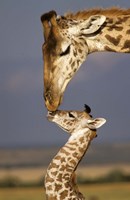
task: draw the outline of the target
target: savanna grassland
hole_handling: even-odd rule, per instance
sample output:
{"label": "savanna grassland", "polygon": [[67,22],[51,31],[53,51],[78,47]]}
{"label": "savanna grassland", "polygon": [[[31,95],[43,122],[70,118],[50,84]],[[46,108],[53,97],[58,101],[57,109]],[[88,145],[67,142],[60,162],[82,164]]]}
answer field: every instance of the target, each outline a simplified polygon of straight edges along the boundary
{"label": "savanna grassland", "polygon": [[[130,198],[130,184],[128,183],[116,183],[112,184],[102,184],[84,185],[80,186],[80,191],[85,195],[86,199],[91,200],[129,200]],[[7,188],[0,189],[0,199],[3,200],[45,200],[45,192],[43,188],[44,187],[38,187],[36,188],[15,188],[5,189]]]}
{"label": "savanna grassland", "polygon": [[[46,168],[29,168],[23,169],[25,168],[17,169],[11,169],[6,171],[2,170],[0,170],[0,176],[4,175],[3,178],[8,176],[9,179],[9,177],[13,179],[13,177],[18,177],[13,181],[17,180],[16,181],[20,180],[24,182],[25,183],[34,183],[40,180],[40,186],[34,186],[34,184],[31,188],[30,185],[26,184],[20,188],[17,184],[14,188],[14,185],[10,187],[6,187],[0,188],[0,200],[45,200],[45,193],[43,180],[41,180],[41,178],[43,178],[45,174]],[[119,183],[117,182],[115,183],[85,184],[80,185],[80,190],[85,196],[87,200],[129,200],[130,198],[130,182],[123,182]],[[105,175],[106,176],[114,167],[113,165],[109,165],[104,166],[98,166],[80,167],[77,172],[77,174],[81,176],[79,177],[84,177],[86,176],[90,178],[94,179],[98,176],[97,175],[101,177]],[[130,170],[130,166],[128,165],[120,165],[120,167],[127,174]],[[118,166],[116,164],[115,168],[115,170]]]}
{"label": "savanna grassland", "polygon": [[[86,157],[84,157],[83,161],[80,165],[77,170],[78,180],[80,184],[80,190],[85,196],[87,200],[130,200],[130,158],[129,154],[130,150],[130,144],[128,145],[116,145],[110,146],[104,145],[90,148]],[[45,194],[44,185],[43,181],[48,164],[56,153],[58,149],[47,149],[38,148],[34,149],[1,149],[0,152],[0,200],[45,200]]]}

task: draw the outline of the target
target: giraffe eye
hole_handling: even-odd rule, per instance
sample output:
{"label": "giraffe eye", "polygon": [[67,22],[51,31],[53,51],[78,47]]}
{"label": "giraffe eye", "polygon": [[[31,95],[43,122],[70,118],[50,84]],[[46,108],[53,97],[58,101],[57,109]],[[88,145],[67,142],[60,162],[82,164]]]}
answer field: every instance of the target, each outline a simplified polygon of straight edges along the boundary
{"label": "giraffe eye", "polygon": [[69,113],[69,117],[74,118],[76,117],[70,112]]}
{"label": "giraffe eye", "polygon": [[70,44],[65,51],[61,53],[60,52],[60,56],[63,56],[69,54],[70,50]]}

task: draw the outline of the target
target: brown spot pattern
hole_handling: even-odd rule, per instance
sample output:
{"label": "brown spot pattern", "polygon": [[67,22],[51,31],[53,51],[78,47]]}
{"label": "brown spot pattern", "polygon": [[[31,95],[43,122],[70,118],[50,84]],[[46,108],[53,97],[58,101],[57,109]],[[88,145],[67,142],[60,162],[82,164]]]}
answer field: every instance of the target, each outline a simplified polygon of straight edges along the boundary
{"label": "brown spot pattern", "polygon": [[84,142],[84,137],[83,137],[78,140],[82,143]]}
{"label": "brown spot pattern", "polygon": [[56,170],[55,172],[51,172],[52,175],[55,176],[56,176],[57,172]]}
{"label": "brown spot pattern", "polygon": [[77,65],[81,64],[80,63],[80,60],[77,60]]}
{"label": "brown spot pattern", "polygon": [[77,68],[76,68],[72,71],[76,72],[77,70]]}
{"label": "brown spot pattern", "polygon": [[56,157],[55,155],[55,160],[60,160],[61,158],[61,156],[57,155]]}
{"label": "brown spot pattern", "polygon": [[53,182],[54,180],[54,179],[48,176],[46,178],[46,182]]}
{"label": "brown spot pattern", "polygon": [[55,183],[55,189],[57,192],[62,189],[62,184],[59,184]]}
{"label": "brown spot pattern", "polygon": [[130,18],[126,16],[127,17],[118,17],[118,21],[121,25],[121,23],[124,23]]}
{"label": "brown spot pattern", "polygon": [[76,165],[76,161],[75,160],[71,160],[71,163],[74,167]]}
{"label": "brown spot pattern", "polygon": [[75,65],[75,61],[74,62],[73,61],[71,65],[72,69],[73,69]]}
{"label": "brown spot pattern", "polygon": [[50,197],[46,199],[53,200],[57,200],[57,197],[55,196],[48,196]]}
{"label": "brown spot pattern", "polygon": [[110,46],[106,46],[103,48],[107,51],[117,52],[116,51],[116,50],[112,48],[108,47]]}
{"label": "brown spot pattern", "polygon": [[72,57],[69,62],[70,65],[72,62]]}
{"label": "brown spot pattern", "polygon": [[108,21],[106,22],[112,24],[113,23],[113,19],[111,18],[107,18]]}
{"label": "brown spot pattern", "polygon": [[74,49],[73,54],[76,58],[77,54],[77,51],[75,50]]}
{"label": "brown spot pattern", "polygon": [[109,27],[108,30],[109,31],[113,31],[114,28],[116,31],[122,31],[123,29],[124,28],[120,26],[116,26],[116,24],[114,25]]}
{"label": "brown spot pattern", "polygon": [[82,154],[84,152],[84,148],[80,147],[79,146],[79,150]]}
{"label": "brown spot pattern", "polygon": [[130,40],[126,40],[124,44],[124,47],[121,49],[129,48],[130,50]]}
{"label": "brown spot pattern", "polygon": [[117,38],[111,36],[107,34],[106,36],[105,36],[107,40],[116,46],[119,44],[122,37],[120,34]]}
{"label": "brown spot pattern", "polygon": [[66,196],[67,198],[68,192],[67,190],[63,190],[65,191],[61,192],[60,197],[61,195],[61,199],[65,199]]}
{"label": "brown spot pattern", "polygon": [[130,29],[126,31],[126,34],[130,34]]}
{"label": "brown spot pattern", "polygon": [[78,52],[80,53],[84,52],[80,49],[78,49]]}
{"label": "brown spot pattern", "polygon": [[48,185],[50,186],[47,186],[47,190],[52,190],[52,185]]}
{"label": "brown spot pattern", "polygon": [[63,177],[62,173],[59,173],[57,178],[57,182],[58,181],[62,182]]}
{"label": "brown spot pattern", "polygon": [[62,153],[67,155],[67,157],[70,153],[66,151],[66,150],[62,148],[60,151]]}
{"label": "brown spot pattern", "polygon": [[123,27],[116,26],[113,28],[117,31],[122,31],[123,29]]}
{"label": "brown spot pattern", "polygon": [[67,146],[65,147],[71,151],[74,151],[75,149],[75,148],[71,146]]}

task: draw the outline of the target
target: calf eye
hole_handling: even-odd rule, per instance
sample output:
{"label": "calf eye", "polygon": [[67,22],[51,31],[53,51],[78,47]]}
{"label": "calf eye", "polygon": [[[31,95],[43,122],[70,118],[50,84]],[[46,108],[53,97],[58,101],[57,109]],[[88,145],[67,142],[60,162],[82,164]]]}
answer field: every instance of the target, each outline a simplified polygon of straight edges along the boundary
{"label": "calf eye", "polygon": [[74,118],[76,117],[70,112],[69,113],[69,117]]}

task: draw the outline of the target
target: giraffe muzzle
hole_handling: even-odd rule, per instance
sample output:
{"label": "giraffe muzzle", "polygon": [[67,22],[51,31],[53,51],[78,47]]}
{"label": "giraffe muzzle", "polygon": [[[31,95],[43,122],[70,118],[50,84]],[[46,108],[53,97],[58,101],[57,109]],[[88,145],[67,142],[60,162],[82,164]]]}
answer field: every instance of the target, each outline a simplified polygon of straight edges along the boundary
{"label": "giraffe muzzle", "polygon": [[58,111],[48,111],[47,115],[47,119],[50,121],[52,121],[57,112]]}

